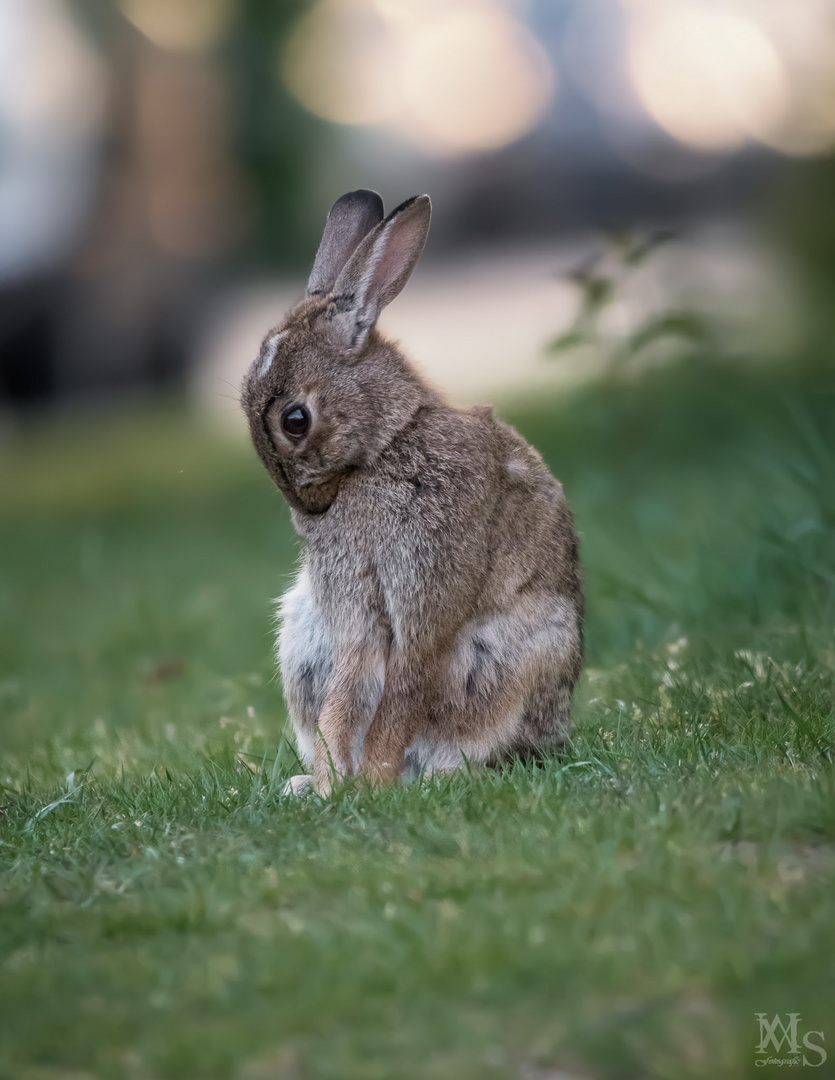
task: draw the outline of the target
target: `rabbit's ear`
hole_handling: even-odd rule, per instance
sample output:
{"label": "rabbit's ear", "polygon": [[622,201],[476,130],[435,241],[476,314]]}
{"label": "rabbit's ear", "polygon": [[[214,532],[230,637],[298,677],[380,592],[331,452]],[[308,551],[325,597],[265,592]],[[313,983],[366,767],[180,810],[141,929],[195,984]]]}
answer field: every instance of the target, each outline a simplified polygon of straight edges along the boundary
{"label": "rabbit's ear", "polygon": [[311,296],[329,294],[337,278],[361,241],[384,217],[383,201],[378,193],[368,190],[360,189],[345,194],[336,201],[329,211],[323,235],[308,282],[307,294]]}
{"label": "rabbit's ear", "polygon": [[398,295],[408,280],[424,248],[431,220],[431,202],[427,194],[413,197],[400,205],[362,241],[340,274],[332,289],[337,307],[332,326],[341,346],[354,353],[362,348],[382,309]]}

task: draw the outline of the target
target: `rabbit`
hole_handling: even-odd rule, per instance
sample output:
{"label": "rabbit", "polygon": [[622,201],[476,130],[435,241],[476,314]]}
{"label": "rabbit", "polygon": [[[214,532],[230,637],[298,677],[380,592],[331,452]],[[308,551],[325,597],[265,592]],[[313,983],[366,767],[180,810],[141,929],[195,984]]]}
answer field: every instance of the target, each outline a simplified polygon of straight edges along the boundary
{"label": "rabbit", "polygon": [[266,337],[242,384],[242,402],[257,455],[289,503],[292,520],[304,543],[301,565],[293,586],[279,602],[277,653],[288,711],[301,759],[313,773],[292,778],[288,792],[329,794],[332,784],[357,775],[377,784],[395,782],[405,770],[427,773],[544,754],[561,747],[569,732],[571,696],[583,664],[583,599],[576,529],[562,489],[536,450],[485,406],[459,410],[448,402],[375,327],[381,311],[402,291],[424,247],[432,214],[428,195],[411,197],[385,217],[381,197],[360,189],[341,196],[330,209],[305,296]]}

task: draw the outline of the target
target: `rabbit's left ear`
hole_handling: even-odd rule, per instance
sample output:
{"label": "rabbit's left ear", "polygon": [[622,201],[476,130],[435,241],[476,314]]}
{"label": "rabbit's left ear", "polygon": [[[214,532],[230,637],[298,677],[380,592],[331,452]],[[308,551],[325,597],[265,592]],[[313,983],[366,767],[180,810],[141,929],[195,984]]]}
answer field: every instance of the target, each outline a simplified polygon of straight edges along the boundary
{"label": "rabbit's left ear", "polygon": [[426,243],[431,219],[431,202],[427,194],[413,197],[396,208],[364,238],[340,274],[332,290],[336,306],[333,322],[333,331],[339,345],[350,353],[362,350],[381,312],[401,291],[410,277]]}
{"label": "rabbit's left ear", "polygon": [[319,296],[330,292],[338,276],[361,241],[384,217],[383,201],[378,193],[365,189],[359,189],[342,195],[334,204],[328,214],[323,235],[309,279],[307,289],[308,296]]}

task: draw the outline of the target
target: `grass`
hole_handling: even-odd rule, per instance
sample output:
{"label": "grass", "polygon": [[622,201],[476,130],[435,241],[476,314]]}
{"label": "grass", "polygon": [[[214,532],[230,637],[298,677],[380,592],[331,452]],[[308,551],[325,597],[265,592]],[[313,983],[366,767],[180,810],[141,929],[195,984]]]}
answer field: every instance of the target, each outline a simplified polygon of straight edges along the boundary
{"label": "grass", "polygon": [[0,1076],[4,1080],[354,1078],[730,1078],[781,1073],[756,1066],[757,1013],[801,1013],[801,1031],[823,1030],[831,1059],[814,1076],[835,1068],[835,641],[835,436],[833,382],[820,368],[714,364],[696,357],[686,363],[502,411],[540,448],[568,490],[580,525],[588,589],[588,660],[571,748],[545,765],[466,774],[380,792],[349,786],[328,803],[282,801],[281,780],[296,769],[270,656],[271,598],[284,589],[297,552],[286,509],[249,452],[172,407],[117,417],[49,420],[4,446],[0,548],[0,867]]}

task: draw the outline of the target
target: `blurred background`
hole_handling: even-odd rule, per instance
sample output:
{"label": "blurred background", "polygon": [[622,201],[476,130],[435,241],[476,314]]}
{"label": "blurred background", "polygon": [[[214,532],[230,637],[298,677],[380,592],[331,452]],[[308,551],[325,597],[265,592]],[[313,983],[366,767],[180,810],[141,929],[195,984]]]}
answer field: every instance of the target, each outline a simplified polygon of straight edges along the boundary
{"label": "blurred background", "polygon": [[393,0],[0,0],[0,422],[7,428],[36,407],[174,393],[237,424],[235,389],[264,332],[302,290],[328,207],[343,191],[361,185],[381,190],[388,208],[417,191],[432,194],[436,216],[424,264],[384,321],[421,366],[462,402],[595,372],[592,356],[548,357],[545,348],[574,327],[596,255],[631,230],[666,240],[600,313],[604,332],[627,335],[660,311],[703,310],[759,353],[784,354],[826,330],[834,263],[835,3],[831,0]]}

